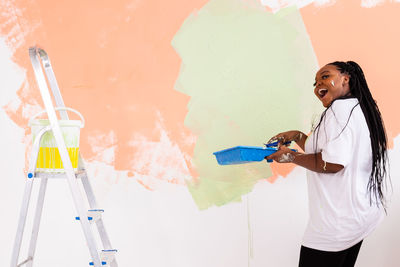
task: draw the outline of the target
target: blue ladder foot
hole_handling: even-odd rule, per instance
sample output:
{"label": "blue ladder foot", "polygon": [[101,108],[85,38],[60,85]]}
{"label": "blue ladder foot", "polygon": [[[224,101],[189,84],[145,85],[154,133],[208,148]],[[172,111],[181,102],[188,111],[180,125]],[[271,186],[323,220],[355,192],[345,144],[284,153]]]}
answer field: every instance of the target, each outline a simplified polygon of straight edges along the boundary
{"label": "blue ladder foot", "polygon": [[[107,263],[104,261],[101,262],[102,265],[106,265]],[[94,263],[92,262],[89,263],[90,266],[94,266]]]}

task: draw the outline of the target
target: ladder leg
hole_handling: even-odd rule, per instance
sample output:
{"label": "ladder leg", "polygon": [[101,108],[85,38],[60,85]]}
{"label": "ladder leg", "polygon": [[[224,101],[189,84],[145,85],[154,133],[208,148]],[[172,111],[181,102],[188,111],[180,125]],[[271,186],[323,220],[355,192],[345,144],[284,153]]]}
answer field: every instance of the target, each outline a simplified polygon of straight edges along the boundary
{"label": "ladder leg", "polygon": [[20,213],[19,219],[16,236],[15,238],[12,257],[11,262],[11,267],[17,267],[20,250],[22,242],[23,236],[29,205],[34,179],[32,178],[28,178],[26,182],[24,194],[21,208]]}
{"label": "ladder leg", "polygon": [[89,205],[91,209],[98,209],[97,204],[95,196],[93,192],[93,190],[87,175],[86,170],[85,173],[81,178],[82,183],[88,200]]}
{"label": "ladder leg", "polygon": [[[91,209],[95,209],[98,208],[97,205],[96,199],[91,185],[86,172],[85,170],[85,175],[82,176],[81,179],[86,195],[88,199],[89,205]],[[105,229],[102,219],[96,220],[96,224],[104,249],[111,249],[113,248],[110,241],[109,237]],[[118,267],[116,260],[114,259],[110,264],[111,267]]]}
{"label": "ladder leg", "polygon": [[[98,208],[97,205],[96,201],[91,185],[86,172],[85,173],[85,174],[81,179],[89,204],[91,209],[95,209]],[[96,225],[98,229],[100,237],[101,238],[104,249],[112,249],[111,243],[102,221],[102,219],[100,219],[96,221]]]}
{"label": "ladder leg", "polygon": [[40,223],[43,207],[45,194],[47,186],[48,178],[42,178],[41,181],[37,203],[35,216],[33,226],[31,238],[28,253],[28,258],[32,259],[27,263],[27,267],[32,267],[33,265],[33,260],[35,252],[38,235]]}
{"label": "ladder leg", "polygon": [[11,263],[11,267],[19,266],[23,264],[32,260],[29,256],[24,262],[18,265],[18,260],[21,246],[23,237],[27,214],[33,185],[36,167],[38,155],[39,151],[40,141],[44,133],[45,133],[51,129],[49,125],[38,132],[36,139],[33,144],[31,154],[31,159],[29,169],[28,180],[27,178],[24,194],[20,215],[13,251]]}
{"label": "ladder leg", "polygon": [[92,258],[95,267],[102,267],[94,236],[90,228],[90,224],[87,218],[87,212],[84,208],[84,202],[82,197],[80,194],[78,184],[75,175],[71,176],[67,171],[67,178],[70,188],[74,201],[77,212],[81,219],[80,222],[86,239],[90,254]]}
{"label": "ladder leg", "polygon": [[[100,219],[96,221],[96,225],[100,236],[103,244],[104,249],[112,249],[112,247],[108,236],[103,223],[102,219]],[[114,260],[110,263],[110,267],[118,267],[117,261],[116,260],[114,256]]]}

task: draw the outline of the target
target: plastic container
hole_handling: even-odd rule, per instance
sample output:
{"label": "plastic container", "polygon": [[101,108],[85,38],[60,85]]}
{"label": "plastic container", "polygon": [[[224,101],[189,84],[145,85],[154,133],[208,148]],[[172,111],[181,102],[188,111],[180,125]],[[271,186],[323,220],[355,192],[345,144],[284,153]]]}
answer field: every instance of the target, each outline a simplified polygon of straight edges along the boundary
{"label": "plastic container", "polygon": [[[243,164],[244,163],[255,162],[264,160],[265,157],[270,155],[276,152],[278,148],[268,148],[249,146],[238,146],[230,148],[219,151],[213,153],[216,157],[217,160],[220,165]],[[268,162],[272,162],[272,160],[268,160]]]}
{"label": "plastic container", "polygon": [[[40,145],[36,167],[36,171],[50,173],[64,172],[63,164],[60,155],[58,147],[52,131],[44,133],[40,142]],[[79,150],[80,128],[84,128],[84,120],[82,115],[77,111],[70,108],[56,108],[56,110],[67,110],[72,111],[80,116],[81,120],[58,120],[58,121],[64,140],[74,170],[78,169]],[[46,111],[41,111],[30,119],[29,124],[32,130],[32,137],[34,142],[39,131],[44,128],[50,125],[50,121],[47,119],[35,119]]]}

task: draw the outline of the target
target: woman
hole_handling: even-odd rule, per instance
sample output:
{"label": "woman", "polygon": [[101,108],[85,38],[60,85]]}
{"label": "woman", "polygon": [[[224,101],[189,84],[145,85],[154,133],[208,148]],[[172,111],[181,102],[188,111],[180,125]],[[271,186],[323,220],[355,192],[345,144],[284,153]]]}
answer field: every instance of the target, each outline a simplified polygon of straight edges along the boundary
{"label": "woman", "polygon": [[[299,131],[289,131],[275,135],[269,142],[279,142],[279,148],[277,152],[266,158],[282,163],[291,162],[306,168],[307,173],[310,218],[303,239],[300,255],[299,267],[323,266],[342,267],[354,266],[363,239],[370,234],[383,219],[385,207],[385,202],[383,192],[383,182],[386,175],[387,145],[387,137],[379,110],[370,92],[362,70],[357,63],[350,61],[328,63],[316,73],[314,93],[326,109],[322,114],[318,124],[309,136]],[[305,153],[294,152],[282,144],[290,141],[295,141]]]}

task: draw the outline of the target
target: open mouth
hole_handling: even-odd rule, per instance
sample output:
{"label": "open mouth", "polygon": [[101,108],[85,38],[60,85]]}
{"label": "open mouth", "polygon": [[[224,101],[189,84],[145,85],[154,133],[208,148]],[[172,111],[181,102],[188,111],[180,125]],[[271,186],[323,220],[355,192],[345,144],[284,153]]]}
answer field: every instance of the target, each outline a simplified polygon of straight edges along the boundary
{"label": "open mouth", "polygon": [[323,88],[322,88],[318,90],[318,94],[320,98],[322,98],[327,94],[328,90]]}

